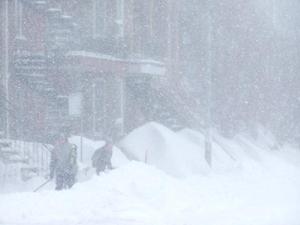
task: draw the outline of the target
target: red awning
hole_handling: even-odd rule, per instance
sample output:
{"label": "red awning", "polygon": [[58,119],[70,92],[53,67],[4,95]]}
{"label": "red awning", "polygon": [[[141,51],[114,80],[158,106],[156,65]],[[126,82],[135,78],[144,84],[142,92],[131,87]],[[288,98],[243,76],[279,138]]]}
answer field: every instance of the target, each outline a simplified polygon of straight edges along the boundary
{"label": "red awning", "polygon": [[67,53],[66,61],[64,67],[68,72],[87,73],[109,73],[123,75],[139,74],[143,74],[163,76],[165,73],[165,68],[164,64],[158,61],[152,60],[126,60],[107,55],[96,53],[81,51],[75,51]]}

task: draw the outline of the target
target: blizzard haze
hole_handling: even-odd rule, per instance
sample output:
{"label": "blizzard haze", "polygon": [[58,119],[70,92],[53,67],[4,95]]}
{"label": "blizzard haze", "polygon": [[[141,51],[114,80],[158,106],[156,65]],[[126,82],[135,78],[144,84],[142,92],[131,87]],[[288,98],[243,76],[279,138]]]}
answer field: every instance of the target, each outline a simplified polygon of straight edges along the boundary
{"label": "blizzard haze", "polygon": [[0,225],[200,225],[300,225],[300,0],[294,0],[98,0],[0,0]]}

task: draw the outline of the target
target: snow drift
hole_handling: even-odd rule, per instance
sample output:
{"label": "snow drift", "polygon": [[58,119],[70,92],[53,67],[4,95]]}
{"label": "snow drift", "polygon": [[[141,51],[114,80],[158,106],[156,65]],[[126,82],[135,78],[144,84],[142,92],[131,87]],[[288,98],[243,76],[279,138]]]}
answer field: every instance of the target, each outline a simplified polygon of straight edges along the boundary
{"label": "snow drift", "polygon": [[[275,150],[272,147],[275,143],[271,136],[264,132],[260,132],[257,138],[253,139],[244,134],[238,135],[232,139],[223,138],[217,132],[213,132],[213,169],[209,168],[203,158],[203,134],[197,131],[186,129],[176,133],[156,123],[149,123],[135,130],[120,142],[121,150],[129,157],[143,162],[129,161],[119,149],[113,153],[118,168],[100,176],[91,175],[91,179],[78,183],[70,190],[58,192],[46,190],[53,187],[53,183],[37,193],[29,192],[0,195],[0,224],[53,225],[71,225],[75,224],[94,225],[180,225],[185,224],[194,225],[203,224],[242,225],[299,225],[300,199],[300,152],[288,146]],[[89,157],[99,145],[90,140],[84,140],[85,163],[89,163]],[[42,180],[31,180],[28,186],[36,184]],[[74,143],[79,141],[78,137],[74,137],[70,140]]]}
{"label": "snow drift", "polygon": [[25,193],[1,195],[0,210],[0,224],[53,225],[66,225],[77,224],[94,225],[98,224],[109,225],[178,225],[187,224],[191,225],[206,224],[239,225],[286,225],[299,225],[300,178],[299,167],[288,168],[281,165],[280,169],[285,173],[279,174],[270,171],[258,174],[238,171],[224,175],[211,174],[207,176],[194,176],[187,179],[177,179],[151,166],[137,162],[132,162],[99,177],[95,176],[89,181],[76,184],[72,190],[58,192],[50,191],[42,191],[38,193]]}
{"label": "snow drift", "polygon": [[136,129],[123,139],[118,145],[126,154],[130,158],[140,161],[142,161],[155,166],[160,169],[172,175],[181,177],[192,174],[203,174],[209,172],[209,167],[203,156],[203,150],[202,146],[193,143],[167,128],[155,122],[150,122],[141,127]]}

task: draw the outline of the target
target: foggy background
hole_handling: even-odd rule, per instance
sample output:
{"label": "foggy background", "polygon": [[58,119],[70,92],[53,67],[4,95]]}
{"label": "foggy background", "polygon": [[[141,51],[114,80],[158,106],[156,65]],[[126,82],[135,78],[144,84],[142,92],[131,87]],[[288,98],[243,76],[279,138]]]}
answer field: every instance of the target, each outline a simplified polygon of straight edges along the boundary
{"label": "foggy background", "polygon": [[[248,224],[299,225],[300,193],[300,0],[0,0],[0,224],[84,224],[193,225],[204,224],[243,225]],[[63,187],[70,189],[59,193],[53,192]]]}
{"label": "foggy background", "polygon": [[[183,33],[182,76],[192,97],[200,100],[198,111],[206,107],[203,98],[206,94],[207,88],[205,88],[209,65],[211,66],[212,118],[214,126],[221,130],[223,134],[230,137],[237,133],[245,131],[254,131],[256,126],[260,124],[271,130],[276,135],[280,141],[292,141],[299,136],[299,114],[300,78],[299,74],[300,58],[300,47],[299,40],[300,24],[299,1],[294,0],[288,1],[236,1],[185,1],[180,24]],[[210,47],[207,45],[210,31]],[[211,51],[211,62],[209,62],[209,51]]]}
{"label": "foggy background", "polygon": [[[8,96],[11,105],[5,101],[8,94],[27,89],[18,83],[7,89],[6,64],[11,78],[17,71],[14,61],[15,50],[24,46],[32,52],[40,48],[39,44],[47,46],[48,73],[61,79],[66,72],[56,72],[66,63],[61,63],[66,55],[71,55],[70,51],[79,51],[96,52],[131,61],[150,59],[165,64],[166,74],[158,79],[152,79],[150,87],[145,80],[149,78],[127,79],[128,99],[140,107],[145,119],[135,125],[129,125],[129,131],[148,120],[155,120],[175,129],[186,127],[201,129],[206,126],[214,127],[227,137],[231,137],[240,132],[248,132],[254,135],[258,125],[262,125],[274,133],[280,142],[296,142],[300,131],[300,80],[299,76],[300,66],[300,47],[299,43],[300,27],[300,2],[296,0],[282,1],[276,0],[258,1],[228,0],[214,1],[197,1],[193,0],[172,2],[165,0],[148,2],[144,1],[110,1],[107,12],[103,7],[104,1],[62,1],[56,0],[35,2],[23,0],[22,7],[9,1],[10,7],[6,16],[5,1],[1,1],[1,76],[2,80],[1,119],[2,131],[8,126],[5,118],[10,117],[10,125],[16,136],[27,126],[28,135],[41,132],[47,135],[48,126],[34,127],[30,132],[35,115],[31,110],[26,110],[26,103],[23,113],[19,113],[20,104],[14,101],[18,98],[22,103],[22,92]],[[65,40],[61,40],[51,32],[51,17],[48,17],[48,30],[45,34],[37,32],[36,26],[42,29],[38,22],[42,17],[32,17],[31,9],[46,9],[55,15],[59,9],[65,22],[72,20],[72,31]],[[34,99],[42,96],[46,96],[42,101],[47,100],[46,106],[56,105],[64,116],[67,112],[65,100],[53,96],[65,95],[65,85],[57,85],[55,94],[36,91],[36,86],[30,87]],[[87,77],[70,88],[91,91],[90,84],[95,83],[92,77]],[[26,29],[34,31],[28,36],[34,40],[24,44],[18,33],[26,33]],[[93,124],[94,113],[86,111],[87,128]],[[124,14],[134,25],[129,29],[121,22]],[[8,26],[13,30],[7,40],[5,35],[7,18],[12,19]],[[104,84],[108,89],[117,82],[103,80]],[[77,68],[74,63],[68,66],[75,75]],[[117,115],[121,109],[114,108],[115,120],[120,119]],[[110,123],[104,115],[99,124]],[[75,77],[66,79],[62,83],[75,82]],[[61,123],[65,118],[61,118],[47,124]],[[5,58],[5,47],[9,47],[9,58]],[[132,9],[126,8],[130,3],[134,5]],[[98,105],[108,104],[99,100]],[[102,115],[100,109],[97,115]],[[88,96],[87,102],[92,99]],[[133,121],[137,118],[128,118]]]}

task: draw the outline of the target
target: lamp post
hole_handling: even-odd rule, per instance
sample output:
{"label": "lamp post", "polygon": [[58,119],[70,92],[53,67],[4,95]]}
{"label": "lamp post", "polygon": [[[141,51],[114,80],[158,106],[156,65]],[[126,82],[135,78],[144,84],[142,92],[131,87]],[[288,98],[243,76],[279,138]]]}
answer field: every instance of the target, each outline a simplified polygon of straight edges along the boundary
{"label": "lamp post", "polygon": [[93,134],[95,138],[96,132],[96,125],[97,127],[96,120],[96,84],[95,82],[97,81],[94,81],[93,85],[92,83],[92,122]]}
{"label": "lamp post", "polygon": [[[6,104],[5,108],[8,109],[9,107],[8,103],[9,97],[9,37],[9,0],[5,0],[4,5],[4,18],[3,22],[4,38],[4,67],[3,82],[5,90],[5,96],[4,96],[6,100],[4,104]],[[6,110],[5,117],[5,135],[7,139],[10,138],[10,129],[9,112],[10,111]]]}
{"label": "lamp post", "polygon": [[210,167],[211,165],[212,167],[212,152],[211,131],[211,112],[212,90],[212,40],[213,36],[212,35],[213,28],[212,13],[212,6],[210,0],[208,4],[207,19],[207,25],[208,29],[207,36],[207,65],[206,92],[206,102],[205,123],[205,147],[204,145],[205,151],[205,158]]}

